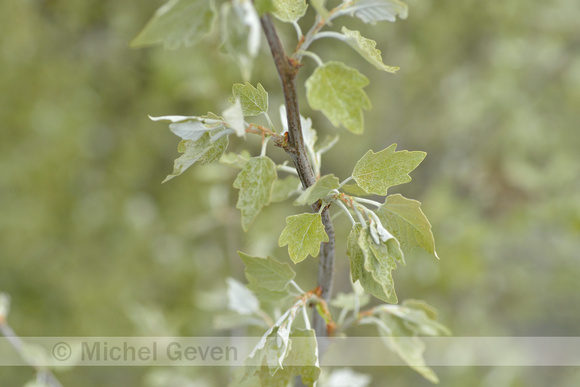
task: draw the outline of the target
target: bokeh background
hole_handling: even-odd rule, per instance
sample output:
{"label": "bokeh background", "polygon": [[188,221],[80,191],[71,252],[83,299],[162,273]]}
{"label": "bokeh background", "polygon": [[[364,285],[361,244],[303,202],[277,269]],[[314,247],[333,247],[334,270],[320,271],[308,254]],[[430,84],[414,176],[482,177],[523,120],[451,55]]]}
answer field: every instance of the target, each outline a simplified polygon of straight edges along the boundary
{"label": "bokeh background", "polygon": [[[243,81],[235,62],[215,49],[220,43],[217,29],[196,48],[166,51],[159,47],[134,50],[127,45],[163,1],[93,0],[5,0],[0,5],[0,291],[10,294],[13,302],[8,322],[20,336],[71,336],[206,335],[229,334],[212,328],[212,318],[225,304],[224,288],[227,275],[243,281],[242,266],[235,250],[290,261],[276,242],[285,217],[301,210],[286,203],[272,205],[264,211],[247,235],[241,231],[232,183],[237,171],[221,165],[197,166],[165,185],[159,184],[171,170],[178,140],[163,123],[151,123],[146,115],[182,114],[196,115],[225,109],[232,84]],[[580,2],[572,0],[533,1],[411,0],[408,20],[368,26],[348,18],[336,22],[334,28],[345,25],[377,40],[386,63],[402,67],[397,76],[379,72],[339,42],[321,40],[312,47],[324,60],[337,59],[361,70],[372,82],[366,89],[374,108],[365,114],[366,134],[358,137],[333,126],[318,112],[310,112],[302,94],[303,115],[311,116],[321,134],[340,132],[341,141],[324,159],[323,172],[346,178],[356,162],[369,148],[378,151],[396,141],[398,149],[425,150],[429,156],[412,175],[414,181],[392,190],[420,200],[432,224],[441,262],[418,250],[395,273],[399,298],[422,298],[440,310],[440,319],[458,336],[580,336],[580,22]],[[222,386],[228,381],[226,369],[86,368],[56,372],[63,385]],[[436,369],[444,386],[580,386],[579,368],[462,367]],[[281,98],[278,80],[265,46],[254,68],[252,82],[261,82],[270,93],[271,116],[276,117]],[[374,375],[374,386],[430,385],[408,368],[369,368],[356,370]],[[336,222],[338,247],[337,290],[348,290],[348,265],[344,250],[348,221],[340,218]],[[0,386],[19,386],[34,378],[33,369],[0,369]],[[312,258],[297,267],[302,288],[314,288],[316,261]],[[260,149],[257,139],[231,142],[229,150]],[[281,27],[287,42],[293,42],[293,30]],[[314,68],[308,59],[301,75],[304,79]],[[286,157],[278,148],[268,153],[279,161]]]}

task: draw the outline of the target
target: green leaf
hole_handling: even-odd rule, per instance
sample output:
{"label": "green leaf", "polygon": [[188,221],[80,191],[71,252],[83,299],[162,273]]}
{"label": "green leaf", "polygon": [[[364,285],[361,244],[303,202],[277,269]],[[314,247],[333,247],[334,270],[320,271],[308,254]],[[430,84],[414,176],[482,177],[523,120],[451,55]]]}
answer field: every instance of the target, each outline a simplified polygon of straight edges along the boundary
{"label": "green leaf", "polygon": [[400,69],[399,67],[389,66],[384,64],[382,58],[380,50],[376,49],[376,41],[362,37],[359,31],[348,30],[346,27],[342,27],[342,33],[344,34],[346,43],[356,50],[362,57],[378,69],[388,72],[394,73]]}
{"label": "green leaf", "polygon": [[156,11],[154,15],[144,28],[130,43],[130,47],[140,47],[163,43],[166,49],[177,49],[182,45],[186,47],[190,47],[199,41],[210,30],[215,18],[215,14],[213,1],[201,0],[170,0]]}
{"label": "green leaf", "polygon": [[256,11],[260,17],[267,13],[274,11],[274,7],[273,0],[254,0],[254,6],[256,10]]}
{"label": "green leaf", "polygon": [[296,274],[292,268],[286,263],[281,263],[269,257],[268,258],[254,257],[238,251],[238,253],[242,260],[245,266],[245,275],[249,283],[251,288],[260,288],[275,291],[283,291],[287,289],[289,284],[294,278]]}
{"label": "green leaf", "polygon": [[340,62],[331,61],[317,68],[306,82],[307,98],[311,108],[322,111],[335,127],[340,124],[355,134],[361,134],[364,129],[363,109],[371,109],[371,103],[363,88],[369,84],[369,80],[355,69],[351,68]]}
{"label": "green leaf", "polygon": [[243,169],[244,165],[250,160],[251,156],[247,150],[242,150],[239,154],[234,152],[224,153],[220,158],[219,162],[226,165],[238,168]]}
{"label": "green leaf", "polygon": [[290,350],[284,360],[283,368],[279,370],[272,377],[265,366],[260,370],[260,377],[262,386],[275,386],[286,387],[296,376],[300,376],[303,384],[309,386],[313,386],[320,374],[320,369],[318,365],[317,344],[315,333],[312,329],[305,330],[297,329],[290,334]]}
{"label": "green leaf", "polygon": [[310,2],[315,9],[319,16],[324,20],[326,20],[328,16],[329,12],[326,8],[326,0],[311,0]]}
{"label": "green leaf", "polygon": [[307,5],[305,0],[273,0],[274,7],[274,11],[272,13],[276,18],[284,22],[293,22],[298,20],[305,15],[307,9]]}
{"label": "green leaf", "polygon": [[307,204],[311,205],[321,199],[325,198],[333,189],[337,189],[340,186],[339,179],[332,174],[326,175],[317,180],[314,184],[306,189],[296,200],[295,204],[299,205],[303,205]]}
{"label": "green leaf", "polygon": [[302,187],[302,183],[298,177],[290,175],[283,179],[277,179],[274,184],[272,195],[271,202],[280,202],[288,199],[291,195]]}
{"label": "green leaf", "polygon": [[259,310],[259,302],[255,295],[244,285],[240,282],[232,278],[227,278],[227,288],[228,308],[242,315],[251,315],[255,313]]}
{"label": "green leaf", "polygon": [[413,330],[407,328],[402,320],[388,313],[380,313],[380,319],[376,323],[380,336],[388,347],[397,354],[413,369],[425,378],[433,383],[439,383],[439,379],[432,369],[426,366],[423,356],[425,349],[425,344],[418,338]]}
{"label": "green leaf", "polygon": [[364,189],[367,193],[385,196],[389,187],[409,182],[411,178],[408,174],[417,167],[426,156],[426,152],[414,151],[410,152],[405,150],[396,152],[396,143],[375,154],[371,149],[357,162],[352,175],[359,186]]}
{"label": "green leaf", "polygon": [[347,254],[350,260],[351,272],[353,282],[358,280],[364,289],[372,295],[384,301],[391,303],[397,303],[397,298],[394,288],[394,284],[391,273],[396,267],[395,258],[392,249],[388,248],[386,244],[375,244],[367,229],[363,229],[361,225],[357,224],[352,229],[347,240]]}
{"label": "green leaf", "polygon": [[330,303],[333,307],[345,309],[350,311],[356,308],[360,308],[366,305],[370,302],[370,296],[366,293],[359,296],[359,295],[353,292],[347,294],[339,292],[336,296]]}
{"label": "green leaf", "polygon": [[244,84],[234,84],[232,89],[233,97],[229,100],[233,102],[237,99],[239,99],[241,103],[243,114],[245,116],[255,116],[267,112],[268,106],[268,94],[259,82],[256,88],[248,82]]}
{"label": "green leaf", "polygon": [[383,225],[400,242],[402,250],[406,252],[410,251],[415,247],[420,247],[438,258],[435,248],[434,238],[431,229],[431,225],[420,207],[421,203],[418,201],[406,198],[399,194],[387,196],[385,203],[375,211]]}
{"label": "green leaf", "polygon": [[219,133],[221,130],[210,132],[205,132],[197,141],[187,140],[182,140],[178,146],[178,152],[183,154],[174,161],[174,165],[173,172],[164,179],[163,183],[164,183],[183,173],[188,168],[198,161],[203,165],[215,161],[219,159],[226,149],[229,141],[227,136],[223,136],[212,142],[212,133]]}
{"label": "green leaf", "polygon": [[346,194],[361,197],[370,196],[370,194],[368,193],[359,186],[356,184],[347,184],[343,186],[342,185],[341,190],[345,192]]}
{"label": "green leaf", "polygon": [[296,263],[300,262],[306,258],[309,254],[314,257],[318,255],[320,248],[320,243],[330,241],[325,231],[320,214],[312,214],[306,213],[287,217],[286,219],[287,225],[281,234],[278,243],[280,247],[288,245],[289,254],[291,259]]}
{"label": "green leaf", "polygon": [[354,3],[342,11],[344,13],[348,13],[353,14],[364,22],[367,23],[374,24],[378,21],[386,21],[395,22],[397,16],[401,19],[406,19],[408,15],[408,6],[399,0],[361,0]]}
{"label": "green leaf", "polygon": [[153,121],[168,121],[172,123],[169,126],[170,130],[176,135],[184,140],[197,140],[206,132],[213,130],[222,129],[226,128],[222,118],[210,112],[204,116],[183,116],[175,115],[154,117],[150,116],[148,117]]}
{"label": "green leaf", "polygon": [[263,207],[270,204],[273,186],[274,182],[277,178],[276,168],[274,162],[266,156],[261,156],[250,159],[239,174],[233,184],[234,188],[240,189],[238,200],[236,208],[240,209],[242,214],[242,227],[246,232]]}

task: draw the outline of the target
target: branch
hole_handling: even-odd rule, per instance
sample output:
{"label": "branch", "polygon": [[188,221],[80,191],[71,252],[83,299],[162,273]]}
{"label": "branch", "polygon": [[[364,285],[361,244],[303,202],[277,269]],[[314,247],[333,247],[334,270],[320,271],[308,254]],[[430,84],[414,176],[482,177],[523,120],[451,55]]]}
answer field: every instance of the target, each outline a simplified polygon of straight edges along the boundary
{"label": "branch", "polygon": [[[314,173],[304,145],[301,124],[296,81],[300,63],[287,57],[283,46],[270,16],[266,14],[261,17],[261,24],[267,40],[282,85],[287,114],[288,130],[288,146],[284,148],[293,161],[304,188],[308,188],[316,182],[316,177]],[[334,275],[335,239],[333,226],[328,206],[323,209],[321,215],[325,230],[329,238],[329,242],[322,243],[319,258],[318,285],[321,290],[321,297],[327,302],[332,292],[333,279]],[[313,326],[318,337],[328,336],[327,328],[324,320],[315,312],[313,316]],[[312,206],[313,212],[319,212],[322,203],[320,201]]]}

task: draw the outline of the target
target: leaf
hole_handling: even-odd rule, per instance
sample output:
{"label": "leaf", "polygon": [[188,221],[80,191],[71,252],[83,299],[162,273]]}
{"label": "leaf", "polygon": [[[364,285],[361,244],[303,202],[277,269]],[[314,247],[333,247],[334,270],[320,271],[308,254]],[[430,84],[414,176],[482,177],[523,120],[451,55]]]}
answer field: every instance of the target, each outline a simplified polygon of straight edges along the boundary
{"label": "leaf", "polygon": [[334,126],[342,125],[355,134],[361,134],[364,129],[363,109],[371,109],[371,103],[363,88],[369,84],[369,80],[355,69],[349,67],[342,63],[331,61],[317,68],[306,82],[307,98],[312,109],[319,110],[329,119]]}
{"label": "leaf", "polygon": [[305,0],[273,0],[274,10],[272,13],[275,17],[281,21],[286,22],[294,22],[298,20],[305,15],[307,9],[307,5]]}
{"label": "leaf", "polygon": [[264,366],[260,372],[260,378],[263,386],[279,386],[284,387],[297,376],[301,377],[302,384],[309,386],[313,386],[318,379],[321,371],[318,364],[318,351],[316,338],[314,330],[310,329],[306,330],[296,329],[290,335],[290,350],[284,360],[283,368],[277,371],[273,377]]}
{"label": "leaf", "polygon": [[291,195],[302,187],[300,179],[295,176],[290,175],[283,179],[277,179],[274,184],[272,195],[271,202],[280,202],[288,199]]}
{"label": "leaf", "polygon": [[362,37],[359,31],[348,30],[346,27],[342,27],[342,33],[344,34],[346,43],[356,50],[362,57],[378,69],[388,72],[394,73],[400,69],[399,67],[385,65],[382,60],[381,51],[376,48],[376,41]]}
{"label": "leaf", "polygon": [[261,156],[250,159],[239,174],[233,184],[234,188],[240,189],[239,195],[236,208],[240,209],[242,214],[242,227],[245,232],[249,227],[264,206],[270,204],[273,186],[274,182],[277,178],[276,168],[274,162],[266,156]]}
{"label": "leaf", "polygon": [[410,152],[405,150],[396,152],[396,143],[375,154],[371,149],[357,162],[352,175],[359,186],[365,190],[368,194],[386,195],[389,187],[409,182],[411,178],[408,174],[417,167],[426,156],[426,152],[414,151]]}
{"label": "leaf", "polygon": [[397,298],[391,273],[396,267],[395,259],[390,254],[389,250],[385,244],[375,245],[367,229],[363,229],[361,225],[357,224],[352,229],[347,240],[347,254],[350,260],[351,272],[353,282],[358,280],[364,289],[372,295],[384,301],[391,303],[397,303]]}
{"label": "leaf", "polygon": [[248,81],[244,84],[234,84],[232,89],[233,97],[230,101],[238,99],[241,103],[242,110],[244,116],[255,116],[267,112],[268,106],[268,94],[260,83],[258,83],[257,88],[253,87]]}
{"label": "leaf", "polygon": [[274,11],[274,7],[273,0],[254,0],[254,6],[257,12],[260,17],[267,13]]}
{"label": "leaf", "polygon": [[421,203],[418,201],[406,198],[399,194],[387,196],[385,203],[375,211],[383,225],[389,232],[393,234],[400,243],[403,251],[407,252],[411,251],[414,247],[420,247],[438,258],[435,248],[434,238],[431,229],[431,225],[420,207]]}
{"label": "leaf", "polygon": [[251,315],[255,313],[259,310],[259,301],[253,293],[240,282],[232,278],[227,278],[227,288],[228,308],[242,315]]}
{"label": "leaf", "polygon": [[342,185],[341,190],[345,192],[346,194],[360,197],[369,196],[370,194],[368,193],[359,186],[356,184],[347,184],[343,186]]}
{"label": "leaf", "polygon": [[346,294],[341,292],[339,292],[334,299],[330,303],[333,307],[345,309],[349,311],[358,308],[360,308],[366,305],[370,302],[370,296],[365,293],[360,296],[354,292]]}
{"label": "leaf", "polygon": [[[182,140],[178,146],[178,152],[183,154],[174,161],[174,165],[173,172],[164,179],[162,183],[164,183],[183,173],[188,168],[198,161],[203,165],[215,161],[219,159],[226,149],[229,141],[227,136],[223,136],[212,142],[211,132],[205,132],[197,141],[187,140]],[[212,132],[214,133],[218,133],[222,130]]]}
{"label": "leaf", "polygon": [[201,0],[170,0],[156,11],[152,18],[143,29],[130,43],[130,47],[140,47],[163,43],[165,48],[171,50],[179,48],[181,46],[190,47],[199,41],[210,30],[215,18],[215,13],[213,1]]}
{"label": "leaf", "polygon": [[168,126],[172,132],[179,137],[185,140],[197,140],[206,132],[219,129],[226,129],[222,118],[212,113],[209,113],[205,116],[181,116],[177,115],[153,117],[149,116],[152,121],[168,121],[172,123]]}
{"label": "leaf", "polygon": [[340,368],[332,371],[326,382],[325,386],[328,387],[367,387],[371,382],[371,378],[369,375],[358,373],[348,368]]}
{"label": "leaf", "polygon": [[229,127],[233,129],[238,137],[245,137],[246,132],[245,129],[244,115],[242,110],[242,106],[239,99],[236,99],[233,105],[228,108],[222,113],[225,121]]}
{"label": "leaf", "polygon": [[317,213],[313,214],[306,213],[287,217],[286,219],[287,225],[281,234],[278,243],[280,247],[288,245],[289,254],[291,259],[296,263],[300,262],[306,258],[309,254],[314,257],[318,256],[320,248],[320,243],[330,241],[326,233],[321,219],[321,215]]}
{"label": "leaf", "polygon": [[239,67],[244,79],[250,79],[253,62],[259,51],[261,40],[261,26],[258,14],[250,1],[235,0],[223,4],[221,8],[221,21],[222,49],[229,54]]}
{"label": "leaf", "polygon": [[315,9],[318,14],[321,18],[321,19],[326,20],[328,16],[329,12],[326,8],[326,0],[311,0],[310,2]]}
{"label": "leaf", "polygon": [[312,204],[325,197],[334,189],[338,188],[340,184],[339,179],[332,174],[326,175],[317,180],[313,185],[309,187],[296,199],[295,204],[302,205],[308,204]]}
{"label": "leaf", "polygon": [[401,19],[406,19],[408,15],[408,9],[407,5],[398,0],[361,0],[344,9],[343,13],[349,13],[357,17],[366,23],[374,24],[378,21],[386,21],[395,22],[397,16]]}
{"label": "leaf", "polygon": [[438,383],[439,379],[432,369],[426,366],[423,356],[425,349],[425,344],[415,335],[413,331],[405,327],[403,321],[386,313],[381,313],[377,325],[380,336],[388,347],[402,358],[409,366],[420,374],[425,378],[433,383]]}
{"label": "leaf", "polygon": [[239,154],[234,152],[224,153],[220,158],[219,162],[226,165],[238,168],[243,169],[244,165],[250,160],[251,156],[247,150],[242,150]]}
{"label": "leaf", "polygon": [[281,263],[269,257],[268,258],[254,257],[238,251],[238,254],[241,258],[245,266],[245,275],[248,281],[253,288],[260,288],[275,291],[283,291],[287,289],[289,284],[294,278],[296,274],[292,268],[286,263]]}

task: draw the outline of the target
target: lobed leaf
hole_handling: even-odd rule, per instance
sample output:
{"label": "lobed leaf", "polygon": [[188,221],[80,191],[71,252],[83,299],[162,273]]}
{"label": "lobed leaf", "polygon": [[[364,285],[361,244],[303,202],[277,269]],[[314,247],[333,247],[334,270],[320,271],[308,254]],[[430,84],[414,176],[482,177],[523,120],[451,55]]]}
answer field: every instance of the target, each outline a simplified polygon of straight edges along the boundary
{"label": "lobed leaf", "polygon": [[293,280],[296,274],[292,268],[286,263],[281,263],[270,257],[266,258],[254,257],[238,251],[238,254],[241,258],[245,266],[245,275],[250,285],[250,288],[259,288],[272,291],[285,291],[288,287],[289,283]]}
{"label": "lobed leaf", "polygon": [[255,116],[267,112],[268,106],[268,94],[259,82],[256,88],[248,82],[244,84],[234,84],[232,90],[233,95],[232,102],[239,98],[244,116]]}
{"label": "lobed leaf", "polygon": [[340,184],[339,179],[332,174],[326,175],[317,180],[314,184],[306,189],[296,200],[295,204],[302,205],[306,204],[310,205],[316,202],[321,199],[325,198],[331,191],[338,188]]}
{"label": "lobed leaf", "polygon": [[271,200],[273,185],[277,178],[276,167],[273,161],[265,156],[251,158],[244,166],[244,167],[237,177],[233,184],[234,188],[240,189],[238,200],[236,208],[240,209],[242,214],[242,227],[246,232],[263,207],[270,204]]}
{"label": "lobed leaf", "polygon": [[359,186],[365,190],[368,194],[386,195],[389,187],[409,182],[411,178],[408,174],[417,167],[426,156],[426,152],[414,151],[401,151],[395,152],[396,148],[396,143],[375,154],[371,149],[357,162],[352,175]]}
{"label": "lobed leaf", "polygon": [[381,51],[376,48],[376,43],[374,40],[368,39],[362,36],[359,31],[349,30],[345,27],[342,27],[342,33],[344,34],[346,43],[356,50],[362,57],[378,69],[392,73],[396,72],[401,68],[392,66],[385,65],[382,60]]}
{"label": "lobed leaf", "polygon": [[[218,160],[225,151],[228,145],[228,136],[221,136],[218,140],[212,141],[211,132],[204,132],[200,138],[194,141],[192,140],[182,140],[178,146],[178,152],[183,154],[175,160],[172,174],[168,175],[163,181],[164,183],[183,173],[187,169],[198,161],[202,164],[206,164]],[[218,133],[222,130],[219,130],[212,133]]]}
{"label": "lobed leaf", "polygon": [[297,191],[302,187],[302,183],[298,177],[290,175],[283,179],[277,179],[274,184],[272,195],[271,202],[280,202],[290,198],[293,193]]}
{"label": "lobed leaf", "polygon": [[245,124],[243,110],[242,105],[239,99],[235,99],[233,105],[228,108],[222,113],[224,120],[229,127],[234,130],[238,137],[245,137],[246,132],[245,129]]}
{"label": "lobed leaf", "polygon": [[408,8],[406,4],[398,0],[362,0],[353,2],[353,4],[343,10],[344,13],[349,13],[357,17],[366,23],[374,24],[378,21],[386,21],[395,22],[397,16],[401,19],[406,19],[408,15]]}
{"label": "lobed leaf", "polygon": [[362,133],[364,129],[363,109],[371,109],[371,103],[363,88],[369,84],[369,80],[355,69],[349,67],[342,63],[331,61],[317,68],[306,82],[307,98],[311,108],[322,111],[325,116],[331,121],[334,126],[342,125],[353,133],[358,134]]}
{"label": "lobed leaf", "polygon": [[165,48],[170,49],[176,49],[181,46],[190,47],[199,41],[210,30],[215,18],[214,1],[200,0],[170,0],[156,11],[152,18],[143,29],[130,43],[130,47],[140,47],[163,43]]}
{"label": "lobed leaf", "polygon": [[438,258],[435,248],[434,238],[431,229],[431,225],[420,207],[421,203],[418,201],[406,198],[399,194],[387,196],[384,204],[375,211],[384,227],[398,239],[404,252],[410,252],[414,247],[420,247]]}
{"label": "lobed leaf", "polygon": [[305,0],[273,0],[273,9],[272,14],[281,21],[291,23],[297,21],[305,15],[308,6]]}
{"label": "lobed leaf", "polygon": [[310,255],[314,257],[318,255],[320,248],[320,243],[330,241],[326,233],[321,219],[321,215],[317,213],[313,214],[306,213],[287,217],[286,219],[287,225],[281,234],[278,243],[280,247],[288,245],[289,254],[291,259],[296,263],[300,262]]}

